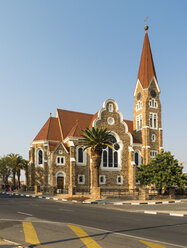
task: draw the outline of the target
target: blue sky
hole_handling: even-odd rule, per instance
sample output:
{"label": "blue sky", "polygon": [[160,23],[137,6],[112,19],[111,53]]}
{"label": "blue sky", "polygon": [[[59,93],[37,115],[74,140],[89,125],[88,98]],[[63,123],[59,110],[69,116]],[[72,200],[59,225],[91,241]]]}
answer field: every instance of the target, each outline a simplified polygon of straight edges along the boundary
{"label": "blue sky", "polygon": [[94,113],[100,109],[107,98],[114,98],[119,106],[119,110],[123,113],[124,119],[132,119],[134,98],[133,93],[137,78],[138,71],[144,36],[144,19],[148,15],[149,36],[159,85],[161,89],[162,117],[162,122],[164,133],[164,148],[171,151],[179,161],[184,162],[186,172],[187,170],[187,89],[187,82],[186,77],[187,65],[186,61],[187,53],[187,34],[186,30],[187,22],[187,0],[161,0],[154,1],[136,0],[72,0],[39,0],[17,0],[13,1],[5,0],[0,0],[0,87],[1,91],[0,104],[1,113],[0,132],[0,156],[13,152],[18,153],[28,159],[28,150],[31,142],[48,118],[50,111],[54,117],[58,108],[90,113]]}

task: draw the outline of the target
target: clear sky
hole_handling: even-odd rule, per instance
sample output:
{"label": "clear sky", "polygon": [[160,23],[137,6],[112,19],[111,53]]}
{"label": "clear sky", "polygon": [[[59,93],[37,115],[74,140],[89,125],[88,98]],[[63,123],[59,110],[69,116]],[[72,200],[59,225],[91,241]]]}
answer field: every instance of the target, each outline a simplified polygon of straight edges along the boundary
{"label": "clear sky", "polygon": [[95,114],[101,107],[106,98],[112,98],[116,100],[125,119],[132,120],[134,99],[133,93],[137,78],[138,71],[144,36],[144,19],[148,15],[149,36],[158,82],[161,89],[162,119],[164,134],[164,148],[171,151],[179,161],[184,162],[186,172],[187,170],[187,82],[186,76],[187,68],[187,1],[183,0],[147,0],[67,0],[0,0],[0,108],[1,112],[0,131],[0,157],[12,152],[21,154],[24,158],[28,159],[28,150],[31,142],[47,120],[50,112],[55,116],[57,108],[65,109]]}

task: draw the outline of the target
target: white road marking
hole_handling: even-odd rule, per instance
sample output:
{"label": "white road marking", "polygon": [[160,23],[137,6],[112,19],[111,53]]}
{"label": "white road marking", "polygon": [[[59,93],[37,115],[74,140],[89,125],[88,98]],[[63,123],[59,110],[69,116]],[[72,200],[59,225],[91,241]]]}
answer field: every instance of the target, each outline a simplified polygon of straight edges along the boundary
{"label": "white road marking", "polygon": [[32,214],[25,213],[23,212],[17,212],[17,213],[29,216],[32,216]]}
{"label": "white road marking", "polygon": [[162,204],[168,204],[170,202],[168,201],[163,201]]}
{"label": "white road marking", "polygon": [[172,216],[183,217],[185,215],[183,214],[171,213],[170,212],[170,216]]}
{"label": "white road marking", "polygon": [[157,213],[158,212],[150,211],[144,211],[145,214],[151,214],[156,215]]}
{"label": "white road marking", "polygon": [[148,205],[155,205],[157,203],[153,202],[148,202]]}
{"label": "white road marking", "polygon": [[131,205],[140,205],[140,203],[131,203]]}

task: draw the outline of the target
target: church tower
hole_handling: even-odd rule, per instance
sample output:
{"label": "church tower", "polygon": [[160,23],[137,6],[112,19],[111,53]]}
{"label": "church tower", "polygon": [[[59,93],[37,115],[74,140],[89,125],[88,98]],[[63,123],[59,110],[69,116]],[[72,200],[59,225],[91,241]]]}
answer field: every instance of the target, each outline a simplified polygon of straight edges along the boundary
{"label": "church tower", "polygon": [[161,105],[159,95],[160,97],[160,89],[157,80],[151,49],[148,34],[148,27],[149,26],[145,25],[145,34],[139,69],[134,95],[133,123],[133,130],[135,139],[142,143],[141,151],[142,163],[147,164],[159,153],[162,151],[162,137],[161,114]]}

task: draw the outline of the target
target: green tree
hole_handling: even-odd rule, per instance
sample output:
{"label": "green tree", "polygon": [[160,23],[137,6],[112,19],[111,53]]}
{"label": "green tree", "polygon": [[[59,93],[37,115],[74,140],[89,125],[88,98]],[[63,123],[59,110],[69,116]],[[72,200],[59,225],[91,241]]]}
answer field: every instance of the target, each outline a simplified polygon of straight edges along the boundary
{"label": "green tree", "polygon": [[187,178],[182,172],[183,167],[179,165],[178,160],[174,159],[174,156],[169,152],[162,152],[156,156],[154,160],[152,160],[150,164],[146,165],[141,165],[137,172],[136,179],[143,185],[149,185],[154,184],[160,191],[161,193],[162,188],[170,188],[173,186],[177,186],[183,188],[184,188],[187,183]]}
{"label": "green tree", "polygon": [[17,173],[18,181],[18,187],[20,187],[20,179],[22,164],[23,159],[21,155],[12,153],[7,156],[9,156],[11,160],[10,163],[10,168],[12,169],[13,183],[14,188],[16,185],[16,175]]}
{"label": "green tree", "polygon": [[3,156],[5,157],[0,158],[0,176],[2,177],[3,181],[4,184],[8,184],[8,179],[11,175],[11,167],[10,169],[11,160],[9,156]]}
{"label": "green tree", "polygon": [[94,181],[93,186],[95,187],[99,187],[99,169],[101,162],[102,150],[107,146],[113,148],[113,137],[107,129],[100,128],[96,127],[93,127],[90,129],[87,128],[82,134],[83,140],[84,149],[90,148],[91,150],[91,154],[93,170]]}

